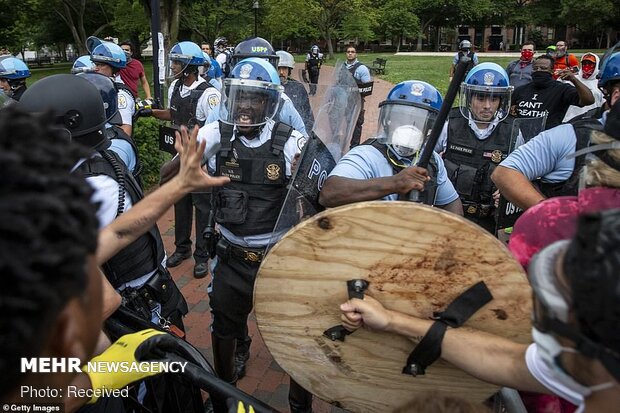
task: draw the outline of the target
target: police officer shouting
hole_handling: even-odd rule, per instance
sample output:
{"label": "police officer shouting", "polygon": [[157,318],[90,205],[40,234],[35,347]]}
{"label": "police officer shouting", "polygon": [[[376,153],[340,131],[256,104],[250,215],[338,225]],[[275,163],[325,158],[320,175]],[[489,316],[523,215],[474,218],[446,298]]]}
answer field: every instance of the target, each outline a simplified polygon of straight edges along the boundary
{"label": "police officer shouting", "polygon": [[[159,119],[172,121],[173,126],[178,127],[183,125],[191,128],[196,125],[202,125],[207,117],[219,108],[220,96],[218,90],[199,76],[199,69],[205,62],[205,58],[199,46],[193,42],[183,41],[172,47],[169,54],[171,73],[175,79],[171,84],[168,93],[169,109],[153,109],[150,113]],[[204,238],[200,236],[207,224],[210,207],[210,193],[190,193],[175,204],[175,252],[168,258],[167,267],[175,267],[191,256],[192,242],[190,238],[192,222],[192,210],[195,205],[196,246],[194,253],[194,277],[203,279],[208,273],[208,263],[209,256]]]}
{"label": "police officer shouting", "polygon": [[[352,46],[348,46],[346,52],[346,66],[347,68],[353,76],[356,82],[359,86],[373,82],[368,67],[357,60],[357,55],[356,48]],[[364,121],[364,103],[366,94],[364,93],[361,98],[361,109],[356,124],[351,141],[351,148],[359,145]],[[372,90],[368,94],[372,93]]]}
{"label": "police officer shouting", "polygon": [[442,153],[448,174],[462,200],[465,217],[481,226],[490,232],[495,233],[494,204],[499,195],[489,177],[495,168],[508,154],[513,146],[523,143],[519,133],[519,142],[513,142],[513,118],[507,118],[512,90],[508,76],[502,67],[494,63],[484,62],[470,70],[461,88],[460,107],[452,110],[439,138],[435,151]]}
{"label": "police officer shouting", "polygon": [[213,279],[209,294],[213,317],[212,338],[215,368],[219,377],[230,383],[235,383],[238,377],[234,362],[236,342],[247,334],[247,318],[252,308],[254,281],[266,247],[273,236],[272,232],[287,191],[286,186],[291,174],[291,165],[295,155],[299,151],[306,138],[286,124],[276,123],[272,119],[276,112],[283,88],[277,73],[271,64],[260,58],[248,58],[239,62],[224,81],[224,97],[220,112],[221,121],[205,125],[199,132],[199,140],[206,140],[205,154],[209,153],[216,144],[221,144],[221,148],[217,154],[208,159],[208,167],[218,175],[231,177],[231,183],[215,191],[215,218],[222,236],[216,247],[217,259],[213,272]]}

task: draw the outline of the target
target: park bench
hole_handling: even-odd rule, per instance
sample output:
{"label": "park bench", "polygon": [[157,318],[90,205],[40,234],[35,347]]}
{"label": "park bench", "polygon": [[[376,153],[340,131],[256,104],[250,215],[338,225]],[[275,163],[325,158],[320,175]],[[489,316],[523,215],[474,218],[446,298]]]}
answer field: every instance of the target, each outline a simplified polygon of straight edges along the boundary
{"label": "park bench", "polygon": [[385,68],[387,61],[386,59],[378,58],[377,58],[372,62],[372,66],[370,68],[371,73],[374,74],[379,74],[384,75],[385,73]]}
{"label": "park bench", "polygon": [[26,59],[25,63],[29,66],[35,66],[35,65],[39,67],[46,65],[52,65],[53,63],[50,56],[41,56],[41,57]]}

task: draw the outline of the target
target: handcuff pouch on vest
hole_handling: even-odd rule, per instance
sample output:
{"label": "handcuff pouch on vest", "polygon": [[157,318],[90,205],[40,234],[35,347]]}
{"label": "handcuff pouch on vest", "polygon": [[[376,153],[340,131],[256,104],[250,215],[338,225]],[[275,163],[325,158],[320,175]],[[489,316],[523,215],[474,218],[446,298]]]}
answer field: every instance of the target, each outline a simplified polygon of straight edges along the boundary
{"label": "handcuff pouch on vest", "polygon": [[436,320],[426,334],[410,354],[402,371],[403,374],[410,374],[414,376],[425,374],[425,369],[437,360],[441,355],[441,347],[444,336],[448,326],[454,328],[460,327],[474,314],[481,308],[492,300],[493,298],[485,283],[480,281],[457,297],[456,299],[449,304],[445,311],[441,312],[435,312],[432,318]]}
{"label": "handcuff pouch on vest", "polygon": [[244,224],[248,210],[248,193],[242,190],[229,190],[217,191],[214,196],[215,219],[217,223],[226,224]]}

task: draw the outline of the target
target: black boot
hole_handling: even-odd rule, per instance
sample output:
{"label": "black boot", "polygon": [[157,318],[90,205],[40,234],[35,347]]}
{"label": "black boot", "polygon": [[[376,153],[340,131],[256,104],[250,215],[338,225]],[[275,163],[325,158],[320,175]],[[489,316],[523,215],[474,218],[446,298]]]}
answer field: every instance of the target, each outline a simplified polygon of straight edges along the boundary
{"label": "black boot", "polygon": [[289,397],[289,401],[290,409],[291,413],[312,413],[312,394],[306,390],[291,378],[290,377]]}
{"label": "black boot", "polygon": [[243,339],[237,339],[235,357],[234,356],[235,370],[237,375],[237,379],[240,379],[244,377],[246,373],[246,364],[249,359],[250,355],[250,348],[252,341],[250,337],[246,335]]}
{"label": "black boot", "polygon": [[[223,339],[212,333],[212,346],[214,362],[214,368],[219,378],[233,385],[236,385],[237,379],[234,360],[236,345],[236,339]],[[227,412],[226,401],[220,398],[209,396],[212,401],[213,407],[215,413],[223,413]]]}

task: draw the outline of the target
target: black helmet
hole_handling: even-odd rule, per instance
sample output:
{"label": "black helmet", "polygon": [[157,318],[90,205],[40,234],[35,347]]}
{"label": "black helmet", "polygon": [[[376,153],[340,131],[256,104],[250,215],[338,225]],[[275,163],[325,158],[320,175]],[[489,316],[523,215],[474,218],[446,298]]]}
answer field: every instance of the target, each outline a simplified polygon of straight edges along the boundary
{"label": "black helmet", "polygon": [[618,247],[620,240],[620,208],[580,217],[576,235],[571,242],[566,253],[564,263],[564,271],[568,277],[571,289],[574,309],[579,331],[585,338],[578,343],[577,349],[587,356],[599,359],[616,380],[620,380],[620,332],[617,327],[620,320],[620,311],[617,303],[620,298],[620,251]]}
{"label": "black helmet", "polygon": [[271,44],[266,40],[260,37],[252,37],[246,39],[238,44],[235,48],[231,61],[231,66],[233,67],[241,60],[252,57],[262,58],[268,61],[277,69],[279,58]]}
{"label": "black helmet", "polygon": [[48,111],[54,112],[59,126],[68,130],[71,135],[72,140],[95,150],[101,150],[109,147],[109,141],[106,136],[105,131],[106,116],[103,101],[97,88],[88,81],[78,76],[67,74],[58,74],[46,77],[36,82],[24,92],[19,104],[23,110],[33,113],[40,113]]}

